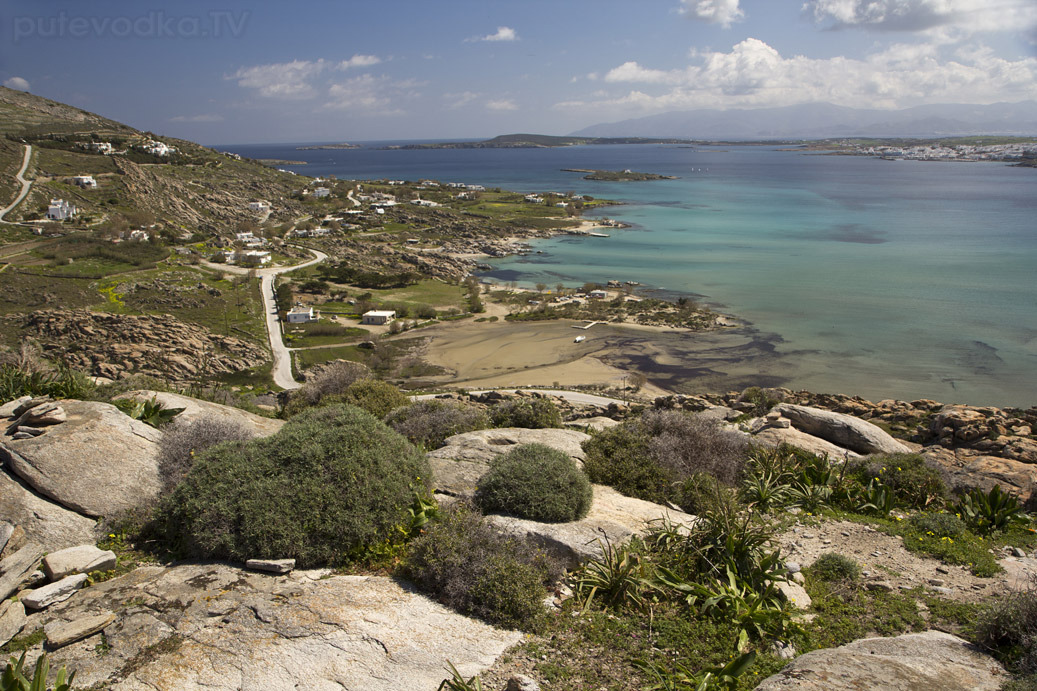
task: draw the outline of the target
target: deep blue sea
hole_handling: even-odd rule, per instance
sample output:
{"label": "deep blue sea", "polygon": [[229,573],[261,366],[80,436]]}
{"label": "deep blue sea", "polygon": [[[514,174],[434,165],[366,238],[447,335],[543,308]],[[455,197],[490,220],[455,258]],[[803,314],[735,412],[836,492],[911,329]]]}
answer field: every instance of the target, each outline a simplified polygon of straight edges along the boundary
{"label": "deep blue sea", "polygon": [[[996,163],[911,162],[813,154],[759,146],[620,145],[547,149],[402,151],[377,149],[296,151],[295,145],[226,146],[245,156],[309,161],[290,169],[309,176],[336,174],[339,178],[429,178],[504,187],[518,191],[572,191],[625,202],[602,213],[632,226],[603,238],[560,237],[535,243],[544,253],[493,261],[491,277],[528,284],[628,280],[671,293],[688,294],[748,322],[755,337],[769,342],[779,356],[760,363],[762,380],[797,388],[862,395],[868,398],[923,398],[977,404],[1031,406],[1037,397],[1037,170]],[[590,182],[561,168],[628,169],[677,176],[677,181]]]}

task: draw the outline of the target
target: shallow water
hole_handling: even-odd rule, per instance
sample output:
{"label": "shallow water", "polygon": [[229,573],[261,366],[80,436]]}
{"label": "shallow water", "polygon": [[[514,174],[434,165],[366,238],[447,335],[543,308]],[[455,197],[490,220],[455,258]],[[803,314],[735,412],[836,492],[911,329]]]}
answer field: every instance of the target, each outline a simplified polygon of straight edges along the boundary
{"label": "shallow water", "polygon": [[[610,238],[555,238],[535,243],[544,253],[493,261],[491,277],[518,282],[579,285],[587,281],[635,280],[650,288],[692,295],[751,324],[738,338],[750,337],[756,346],[726,365],[727,378],[700,376],[694,365],[700,347],[684,337],[669,337],[667,350],[687,355],[683,368],[632,354],[628,363],[649,367],[670,384],[689,390],[739,380],[880,398],[924,398],[980,404],[1029,406],[1037,403],[1037,171],[998,164],[891,161],[845,156],[806,155],[764,147],[687,147],[641,145],[540,150],[298,151],[282,147],[233,147],[243,155],[311,160],[294,170],[310,175],[454,180],[526,191],[573,191],[627,202],[603,213],[632,225],[628,230],[609,230]],[[566,167],[634,170],[680,176],[673,181],[595,182],[559,170]]]}

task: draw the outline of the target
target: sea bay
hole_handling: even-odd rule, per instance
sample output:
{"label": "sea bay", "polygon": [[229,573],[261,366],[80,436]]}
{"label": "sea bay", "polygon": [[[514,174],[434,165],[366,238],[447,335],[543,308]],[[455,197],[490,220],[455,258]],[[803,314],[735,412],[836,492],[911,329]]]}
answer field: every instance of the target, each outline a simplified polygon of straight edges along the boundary
{"label": "sea bay", "polygon": [[[227,147],[249,157],[307,160],[309,165],[287,168],[312,176],[334,174],[341,178],[432,178],[528,191],[572,191],[624,202],[601,213],[631,226],[602,238],[557,237],[534,243],[542,253],[492,260],[488,278],[527,285],[635,280],[646,290],[692,296],[747,323],[738,334],[758,344],[757,353],[740,364],[744,381],[861,395],[870,398],[932,398],[947,402],[1028,406],[1037,403],[1037,283],[1033,276],[1037,258],[1037,171],[1003,164],[898,161],[786,151],[778,147],[638,145],[573,147],[550,149],[389,150],[373,149],[295,151],[294,146]],[[561,168],[623,169],[677,176],[676,180],[594,183]],[[685,335],[670,335],[671,352],[680,353]]]}

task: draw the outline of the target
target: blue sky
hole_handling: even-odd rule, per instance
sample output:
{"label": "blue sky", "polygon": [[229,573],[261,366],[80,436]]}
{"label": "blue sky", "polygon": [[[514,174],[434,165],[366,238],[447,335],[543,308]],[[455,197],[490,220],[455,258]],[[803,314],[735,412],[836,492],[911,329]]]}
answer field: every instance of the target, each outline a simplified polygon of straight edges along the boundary
{"label": "blue sky", "polygon": [[210,144],[481,137],[513,132],[564,134],[589,125],[675,110],[754,108],[823,101],[851,107],[899,108],[932,103],[985,103],[1037,100],[1037,0],[493,0],[269,1],[210,3],[202,2],[7,0],[0,12],[0,83],[72,104],[144,129]]}

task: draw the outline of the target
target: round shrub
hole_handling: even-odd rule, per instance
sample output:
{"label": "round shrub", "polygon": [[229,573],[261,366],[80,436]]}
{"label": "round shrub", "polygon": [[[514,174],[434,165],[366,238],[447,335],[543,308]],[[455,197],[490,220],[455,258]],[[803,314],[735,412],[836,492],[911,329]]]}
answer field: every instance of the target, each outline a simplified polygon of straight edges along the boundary
{"label": "round shrub", "polygon": [[592,487],[587,477],[567,454],[542,444],[526,444],[517,447],[491,461],[489,471],[480,479],[476,499],[478,506],[486,512],[499,511],[522,518],[543,522],[572,522],[586,515],[592,503]]}
{"label": "round shrub", "polygon": [[859,578],[861,570],[859,564],[849,557],[838,553],[828,552],[818,557],[808,569],[811,576],[819,581],[834,582],[838,581],[851,582],[855,581]]}
{"label": "round shrub", "polygon": [[433,524],[412,543],[404,565],[405,571],[418,587],[442,603],[464,614],[477,617],[492,624],[507,628],[535,629],[543,620],[545,612],[542,602],[546,592],[545,584],[560,574],[560,567],[541,552],[532,548],[528,542],[504,535],[490,524],[476,511],[463,503],[447,511],[440,522]]}
{"label": "round shrub", "polygon": [[561,417],[557,407],[554,402],[546,398],[520,398],[500,402],[491,409],[491,417],[495,427],[511,427],[537,429],[542,428],[552,428],[561,426]]}
{"label": "round shrub", "polygon": [[875,456],[853,463],[849,469],[851,475],[863,486],[867,486],[872,479],[877,478],[884,484],[892,489],[896,502],[900,505],[917,509],[942,506],[947,501],[948,491],[943,472],[934,464],[929,462],[919,454],[889,454]]}
{"label": "round shrub", "polygon": [[195,460],[202,452],[219,443],[227,441],[245,441],[255,436],[250,428],[241,422],[217,418],[201,418],[190,422],[176,421],[165,429],[159,445],[158,466],[163,493],[169,492],[187,475]]}
{"label": "round shrub", "polygon": [[312,375],[307,374],[307,380],[304,385],[292,393],[285,410],[285,414],[290,417],[308,407],[317,406],[325,397],[343,394],[349,386],[358,381],[374,377],[369,368],[361,363],[341,360],[331,364]]}
{"label": "round shrub", "polygon": [[674,493],[669,489],[675,478],[670,470],[657,463],[652,453],[649,438],[637,424],[626,423],[592,433],[591,439],[584,442],[583,447],[585,454],[584,469],[592,482],[610,486],[625,495],[657,503],[667,502]]}
{"label": "round shrub", "polygon": [[948,537],[953,538],[958,537],[966,531],[966,524],[955,514],[922,512],[911,516],[908,520],[910,526],[919,533],[924,534],[932,533],[934,537]]}
{"label": "round shrub", "polygon": [[338,405],[305,410],[287,422],[279,432],[265,438],[219,444],[197,457],[188,475],[160,505],[156,525],[172,548],[186,557],[242,561],[252,558],[295,558],[300,568],[340,563],[350,551],[389,539],[398,525],[408,525],[407,510],[417,492],[425,492],[430,470],[425,457],[412,444],[365,411],[350,406]]}
{"label": "round shrub", "polygon": [[446,439],[457,434],[486,428],[490,426],[489,418],[482,410],[453,401],[433,400],[418,401],[411,405],[399,408],[391,412],[386,418],[386,423],[413,443],[427,449],[434,449],[442,446]]}
{"label": "round shrub", "polygon": [[364,379],[355,382],[347,387],[342,394],[327,396],[321,400],[321,405],[340,403],[344,403],[362,408],[379,418],[383,418],[394,409],[410,404],[410,399],[392,384],[380,380],[370,379]]}

